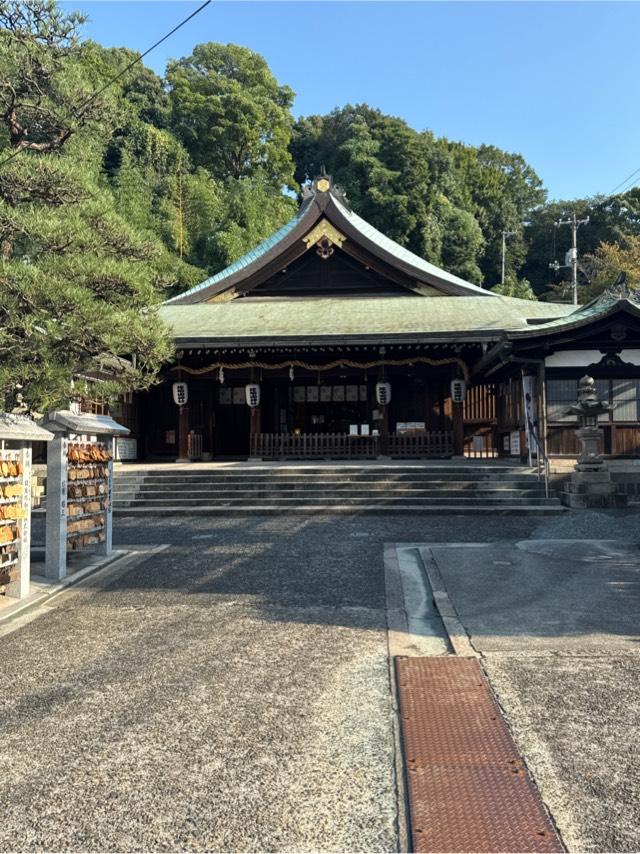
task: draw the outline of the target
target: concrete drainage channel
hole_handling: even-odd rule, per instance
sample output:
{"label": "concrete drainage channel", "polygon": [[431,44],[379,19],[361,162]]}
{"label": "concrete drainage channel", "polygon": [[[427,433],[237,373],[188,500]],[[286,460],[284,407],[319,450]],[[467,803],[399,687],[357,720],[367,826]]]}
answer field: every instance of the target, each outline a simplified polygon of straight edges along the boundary
{"label": "concrete drainage channel", "polygon": [[396,773],[398,782],[399,812],[405,816],[399,825],[406,849],[418,852],[511,851],[534,852],[559,852],[565,850],[511,734],[475,652],[452,604],[430,550],[421,544],[385,545],[385,577],[391,681],[399,718]]}

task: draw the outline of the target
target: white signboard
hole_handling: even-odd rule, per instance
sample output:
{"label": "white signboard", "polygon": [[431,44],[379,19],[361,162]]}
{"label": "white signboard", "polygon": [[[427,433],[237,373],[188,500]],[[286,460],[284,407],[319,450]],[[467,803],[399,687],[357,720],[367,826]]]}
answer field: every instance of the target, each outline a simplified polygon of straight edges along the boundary
{"label": "white signboard", "polygon": [[116,460],[121,461],[137,460],[137,438],[132,438],[118,437],[116,440]]}

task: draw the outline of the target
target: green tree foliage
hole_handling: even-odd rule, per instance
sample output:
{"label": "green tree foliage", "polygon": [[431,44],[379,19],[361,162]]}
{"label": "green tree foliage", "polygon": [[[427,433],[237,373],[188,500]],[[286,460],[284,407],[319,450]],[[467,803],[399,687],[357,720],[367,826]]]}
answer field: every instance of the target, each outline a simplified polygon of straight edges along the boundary
{"label": "green tree foliage", "polygon": [[618,242],[601,242],[593,254],[587,255],[584,259],[583,266],[587,274],[584,283],[579,286],[579,301],[583,303],[598,295],[613,285],[621,273],[625,274],[627,286],[632,290],[640,292],[640,234],[629,234],[620,238]]}
{"label": "green tree foliage", "polygon": [[163,246],[151,235],[129,223],[118,209],[117,200],[103,182],[101,171],[105,131],[119,123],[115,93],[87,105],[87,98],[101,81],[100,58],[92,44],[78,41],[79,16],[62,14],[49,0],[16,3],[0,2],[0,96],[2,100],[0,156],[0,232],[2,236],[0,270],[0,393],[11,407],[20,396],[31,410],[40,410],[69,400],[74,378],[99,375],[111,377],[101,388],[102,395],[148,386],[171,351],[170,341],[152,309],[175,277]]}
{"label": "green tree foliage", "polygon": [[63,14],[51,0],[27,0],[21,4],[14,0],[0,0],[0,93],[4,142],[11,150],[49,153],[58,149],[70,138],[75,128],[101,115],[103,101],[88,102],[97,79],[86,52],[80,47],[77,37],[78,28],[85,20],[79,13]]}
{"label": "green tree foliage", "polygon": [[[32,410],[64,402],[83,377],[109,374],[113,379],[99,386],[103,395],[148,386],[172,350],[153,306],[220,270],[279,228],[296,212],[292,191],[325,168],[346,191],[353,209],[401,244],[462,277],[509,296],[528,299],[546,292],[552,299],[566,299],[566,270],[554,277],[548,262],[562,259],[570,244],[570,230],[552,225],[574,213],[591,222],[580,230],[581,300],[598,293],[624,271],[634,287],[639,280],[640,189],[612,198],[547,203],[540,179],[522,157],[488,145],[474,147],[413,130],[405,122],[362,104],[292,121],[292,90],[278,83],[263,58],[242,47],[209,43],[196,46],[189,57],[170,63],[165,81],[139,63],[95,99],[104,84],[138,57],[133,51],[79,40],[82,16],[61,11],[52,0],[0,0],[0,161],[12,159],[0,166],[0,392],[11,406],[20,394]],[[505,284],[499,285],[503,231],[509,231]]]}
{"label": "green tree foliage", "polygon": [[[435,138],[429,131],[417,132],[400,119],[386,115],[366,105],[339,108],[327,115],[302,118],[295,125],[292,145],[298,182],[319,173],[323,167],[343,186],[354,209],[380,229],[413,251],[461,276],[478,283],[493,283],[500,275],[502,230],[514,230],[521,234],[521,222],[533,208],[544,202],[545,194],[540,179],[520,155],[511,154],[491,146],[472,147]],[[525,250],[522,236],[517,236],[510,245],[509,270],[515,271],[524,258]]]}
{"label": "green tree foliage", "polygon": [[284,186],[292,187],[293,164],[288,148],[292,125],[290,109],[294,92],[288,87],[279,85],[263,58],[245,47],[207,43],[197,45],[190,56],[169,64],[167,74],[172,110],[172,126],[183,142],[195,165],[205,167],[212,177],[223,180],[229,177],[236,179],[263,174],[278,190]]}
{"label": "green tree foliage", "polygon": [[221,206],[218,210],[217,227],[211,232],[201,232],[199,250],[208,269],[218,270],[229,264],[271,235],[279,227],[294,216],[297,206],[292,198],[274,193],[269,181],[258,173],[251,178],[227,179],[222,188]]}
{"label": "green tree foliage", "polygon": [[521,269],[523,274],[531,281],[536,293],[547,291],[551,298],[570,298],[570,270],[562,267],[556,274],[548,265],[555,261],[564,264],[566,253],[571,246],[571,228],[566,225],[556,228],[554,223],[572,218],[574,212],[579,220],[589,217],[589,224],[579,227],[578,242],[580,261],[579,284],[586,294],[593,293],[603,281],[599,277],[589,288],[589,280],[594,273],[586,256],[594,256],[601,244],[621,244],[629,237],[640,235],[640,188],[635,188],[623,194],[609,198],[597,197],[566,202],[552,202],[531,212],[529,226],[525,229],[527,240],[527,254]]}
{"label": "green tree foliage", "polygon": [[529,282],[525,278],[519,279],[512,274],[508,274],[505,278],[504,282],[493,287],[492,290],[501,295],[521,299],[536,300],[537,298]]}
{"label": "green tree foliage", "polygon": [[[161,79],[142,66],[135,66],[122,89],[123,121],[112,137],[105,158],[105,169],[112,189],[127,220],[158,235],[169,251],[199,271],[201,280],[224,267],[279,228],[296,210],[291,198],[283,193],[283,185],[295,186],[292,176],[293,164],[288,149],[292,120],[287,108],[292,95],[286,87],[279,87],[261,57],[237,46],[197,45],[191,58],[170,65],[170,94],[165,91]],[[121,49],[102,52],[104,62],[116,68],[136,55]],[[237,168],[238,146],[250,153],[242,173]],[[200,138],[201,127],[196,135],[183,134],[185,126],[207,126],[206,137]],[[170,294],[180,293],[187,283],[177,278]],[[188,117],[195,104],[205,112]],[[227,110],[226,116],[217,116],[216,111]],[[237,118],[244,109],[244,120]]]}
{"label": "green tree foliage", "polygon": [[[283,224],[295,211],[295,202],[282,188],[295,188],[290,145],[292,90],[278,85],[263,59],[244,48],[219,45],[196,46],[193,56],[171,65],[168,84],[139,62],[98,97],[92,96],[138,56],[126,48],[107,49],[79,38],[82,16],[61,11],[52,0],[0,0],[0,160],[8,160],[0,169],[0,392],[11,406],[19,396],[35,411],[67,400],[78,377],[112,376],[98,387],[102,396],[148,386],[171,351],[169,341],[153,310],[162,299],[182,291],[227,265]],[[184,130],[192,123],[200,128],[192,137]]]}

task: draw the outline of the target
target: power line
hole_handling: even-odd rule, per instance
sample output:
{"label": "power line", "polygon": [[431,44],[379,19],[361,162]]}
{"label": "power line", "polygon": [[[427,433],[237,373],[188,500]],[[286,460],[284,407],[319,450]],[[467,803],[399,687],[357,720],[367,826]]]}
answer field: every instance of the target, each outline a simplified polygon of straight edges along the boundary
{"label": "power line", "polygon": [[614,195],[617,190],[624,185],[631,179],[639,173],[640,173],[640,167],[639,167],[616,186],[609,194],[608,198]]}
{"label": "power line", "polygon": [[[93,101],[115,82],[119,79],[151,52],[170,37],[193,18],[197,15],[206,7],[211,4],[212,0],[206,0],[198,8],[136,58],[129,63],[115,75],[111,78],[97,91],[90,96],[73,112],[72,117],[77,119],[81,117]],[[20,154],[25,149],[18,149],[0,162],[0,168]]]}
{"label": "power line", "polygon": [[80,117],[86,110],[92,101],[96,99],[101,94],[111,85],[125,74],[135,65],[177,31],[206,7],[211,4],[212,0],[205,0],[205,2],[164,36],[150,47],[138,57],[130,62],[128,65],[112,78],[100,89],[88,98],[74,113],[74,117]]}

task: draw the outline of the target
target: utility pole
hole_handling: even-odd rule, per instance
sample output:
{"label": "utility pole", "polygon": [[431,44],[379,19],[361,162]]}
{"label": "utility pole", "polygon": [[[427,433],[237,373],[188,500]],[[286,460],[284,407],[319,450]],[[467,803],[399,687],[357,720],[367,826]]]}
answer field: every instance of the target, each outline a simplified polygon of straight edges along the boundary
{"label": "utility pole", "polygon": [[502,230],[502,252],[501,275],[501,282],[503,285],[505,281],[506,267],[506,238],[514,235],[518,232],[514,231]]}
{"label": "utility pole", "polygon": [[578,253],[577,248],[577,231],[580,226],[588,224],[590,220],[588,216],[584,219],[578,221],[575,212],[571,219],[557,221],[553,224],[557,228],[564,225],[570,225],[572,229],[572,248],[566,253],[564,265],[559,265],[557,261],[550,265],[557,271],[561,267],[572,267],[572,301],[574,305],[578,305],[577,296]]}

